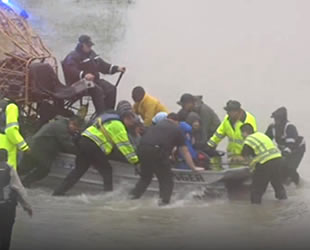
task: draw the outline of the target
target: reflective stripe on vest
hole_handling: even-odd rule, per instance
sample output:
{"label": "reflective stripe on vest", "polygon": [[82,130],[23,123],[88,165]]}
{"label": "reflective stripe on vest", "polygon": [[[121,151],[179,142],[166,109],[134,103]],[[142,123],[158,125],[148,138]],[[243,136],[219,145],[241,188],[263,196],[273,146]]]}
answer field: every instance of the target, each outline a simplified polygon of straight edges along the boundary
{"label": "reflective stripe on vest", "polygon": [[100,146],[100,148],[103,152],[107,152],[106,151],[104,147],[104,142],[102,142],[100,138],[90,132],[86,130],[81,134],[86,136],[88,137],[96,143],[99,148]]}
{"label": "reflective stripe on vest", "polygon": [[281,154],[271,139],[263,133],[257,132],[247,137],[244,143],[246,145],[247,145],[252,148],[255,154],[254,158],[250,164],[250,166],[254,167],[257,163],[263,164],[270,160],[278,158],[282,157],[281,156]]}

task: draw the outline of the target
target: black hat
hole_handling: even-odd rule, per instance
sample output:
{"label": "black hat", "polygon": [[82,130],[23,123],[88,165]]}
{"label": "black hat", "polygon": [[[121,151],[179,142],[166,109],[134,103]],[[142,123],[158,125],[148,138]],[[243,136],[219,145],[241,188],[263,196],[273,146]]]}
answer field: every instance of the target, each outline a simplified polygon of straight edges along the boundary
{"label": "black hat", "polygon": [[181,105],[181,106],[185,104],[190,102],[194,102],[195,100],[194,96],[188,93],[184,94],[183,94],[180,99],[181,100],[176,103],[180,105]]}
{"label": "black hat", "polygon": [[79,38],[79,43],[84,43],[90,46],[93,46],[94,44],[92,41],[90,36],[86,35],[81,35]]}
{"label": "black hat", "polygon": [[228,112],[233,111],[237,111],[241,109],[241,105],[240,102],[233,100],[229,100],[226,105],[226,107],[224,107],[224,111],[225,110]]}
{"label": "black hat", "polygon": [[280,108],[273,112],[271,116],[271,118],[279,118],[285,120],[287,120],[287,109],[284,107],[280,107]]}

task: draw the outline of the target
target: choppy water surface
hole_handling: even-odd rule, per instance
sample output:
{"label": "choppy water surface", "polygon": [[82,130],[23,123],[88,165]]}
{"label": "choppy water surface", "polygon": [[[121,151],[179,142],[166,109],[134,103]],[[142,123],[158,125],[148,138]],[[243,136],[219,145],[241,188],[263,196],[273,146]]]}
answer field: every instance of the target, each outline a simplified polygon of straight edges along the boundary
{"label": "choppy water surface", "polygon": [[[177,108],[176,101],[184,91],[204,95],[206,101],[223,116],[222,106],[230,98],[239,99],[248,110],[255,114],[262,132],[270,121],[270,113],[280,105],[286,105],[290,113],[290,118],[298,127],[301,133],[310,141],[310,133],[308,129],[309,113],[308,101],[309,93],[310,38],[308,24],[310,20],[308,13],[310,1],[262,0],[138,0],[134,1],[118,0],[23,0],[22,3],[31,15],[30,21],[60,61],[68,50],[73,48],[79,34],[86,33],[91,35],[96,44],[96,50],[113,63],[126,65],[128,69],[119,89],[120,99],[130,98],[130,89],[137,84],[145,86],[150,93],[158,97],[173,111]],[[30,199],[33,203],[35,214],[31,221],[19,209],[12,249],[122,249],[139,248],[143,249],[158,248],[163,249],[174,248],[181,249],[214,247],[228,249],[240,248],[249,249],[257,248],[270,249],[274,247],[284,249],[310,248],[308,233],[310,228],[309,209],[310,202],[309,175],[309,157],[306,156],[300,169],[304,179],[302,188],[288,187],[289,200],[285,202],[274,201],[272,191],[265,195],[263,206],[250,206],[246,195],[240,195],[231,200],[224,198],[208,202],[174,198],[172,205],[166,208],[158,208],[156,197],[147,197],[140,201],[128,201],[126,196],[128,189],[121,187],[111,194],[83,195],[66,198],[52,198],[47,190],[36,189],[30,191]]]}

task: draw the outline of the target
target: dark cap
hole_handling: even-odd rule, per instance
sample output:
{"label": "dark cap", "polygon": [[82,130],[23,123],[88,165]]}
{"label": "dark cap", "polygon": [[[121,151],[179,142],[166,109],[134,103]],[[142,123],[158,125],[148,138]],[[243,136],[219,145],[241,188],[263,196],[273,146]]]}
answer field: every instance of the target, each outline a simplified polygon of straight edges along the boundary
{"label": "dark cap", "polygon": [[92,41],[90,36],[86,35],[81,35],[79,38],[79,43],[83,43],[89,45],[89,46],[93,46],[94,44]]}
{"label": "dark cap", "polygon": [[195,100],[194,96],[188,93],[184,94],[183,94],[180,99],[181,100],[176,103],[180,105],[181,105],[181,106],[187,103],[194,102],[195,102]]}
{"label": "dark cap", "polygon": [[280,108],[273,112],[271,116],[271,118],[277,118],[285,120],[287,120],[287,109],[284,107],[280,107]]}
{"label": "dark cap", "polygon": [[224,111],[225,110],[228,112],[233,111],[237,111],[241,109],[241,105],[240,102],[233,100],[231,100],[227,102],[226,107],[224,107]]}

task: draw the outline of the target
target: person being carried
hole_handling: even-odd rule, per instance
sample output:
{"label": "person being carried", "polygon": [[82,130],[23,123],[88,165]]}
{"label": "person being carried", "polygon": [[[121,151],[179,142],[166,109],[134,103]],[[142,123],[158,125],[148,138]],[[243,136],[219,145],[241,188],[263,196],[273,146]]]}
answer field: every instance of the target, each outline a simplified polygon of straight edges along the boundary
{"label": "person being carried", "polygon": [[79,134],[84,123],[82,119],[77,116],[73,116],[70,119],[59,116],[52,121],[46,124],[34,135],[30,141],[30,143],[32,150],[30,153],[23,155],[18,172],[21,176],[25,175],[22,181],[25,187],[30,187],[32,183],[40,180],[46,177],[50,171],[52,164],[60,152],[72,154],[76,154],[77,150],[73,139]]}
{"label": "person being carried", "polygon": [[168,112],[167,108],[162,104],[161,105],[160,101],[153,97],[147,94],[146,93],[143,87],[138,86],[133,89],[132,93],[132,97],[135,103],[134,106],[134,112],[139,115],[141,116],[144,121],[144,125],[148,127],[152,125],[152,119],[157,113],[162,112]]}
{"label": "person being carried", "polygon": [[240,129],[243,124],[247,123],[251,124],[255,132],[257,131],[256,119],[253,115],[248,112],[244,111],[241,107],[241,105],[238,101],[230,100],[224,108],[226,110],[227,114],[222,122],[208,142],[208,146],[206,150],[208,154],[212,157],[217,152],[215,150],[219,143],[226,137],[228,137],[229,141],[227,148],[228,156],[235,155],[240,155],[242,151],[244,140]]}
{"label": "person being carried", "polygon": [[286,191],[282,184],[280,169],[281,169],[283,162],[281,153],[276,146],[269,137],[264,134],[260,132],[254,132],[254,129],[252,125],[246,123],[241,126],[242,135],[245,139],[241,154],[242,155],[241,160],[242,158],[249,159],[250,164],[249,164],[253,171],[251,191],[251,204],[260,204],[263,196],[269,183],[270,182],[275,192],[275,197],[280,200],[284,200],[287,199]]}
{"label": "person being carried", "polygon": [[110,64],[106,62],[98,55],[92,50],[94,44],[91,39],[88,35],[81,35],[78,40],[78,43],[74,51],[70,52],[65,58],[62,63],[65,79],[67,85],[71,85],[79,80],[84,78],[89,81],[93,81],[96,85],[96,87],[89,90],[89,94],[91,95],[97,114],[101,114],[106,110],[113,109],[115,108],[116,100],[116,87],[110,83],[100,78],[100,73],[105,74],[114,74],[117,72],[125,72],[126,68]]}
{"label": "person being carried", "polygon": [[182,95],[178,104],[182,106],[182,108],[179,112],[179,113],[183,113],[184,119],[185,122],[187,118],[187,117],[190,112],[194,112],[198,114],[200,119],[201,128],[201,141],[203,141],[205,146],[207,144],[206,143],[214,133],[220,124],[220,120],[218,116],[215,112],[213,112],[215,111],[202,101],[202,97],[196,97],[190,94],[187,93]]}
{"label": "person being carried", "polygon": [[159,182],[160,196],[160,204],[168,204],[170,201],[174,185],[173,180],[173,176],[169,159],[170,156],[174,147],[179,147],[187,163],[193,171],[199,171],[204,169],[196,167],[188,150],[185,143],[185,138],[179,127],[179,120],[177,114],[171,112],[168,117],[154,126],[150,127],[142,138],[138,148],[138,152],[140,160],[141,168],[140,179],[133,190],[131,192],[132,199],[139,199],[144,193],[151,182],[154,174],[155,174]]}
{"label": "person being carried", "polygon": [[274,119],[274,123],[269,126],[266,133],[272,140],[275,140],[284,157],[285,161],[284,176],[284,182],[288,182],[292,181],[297,185],[299,184],[300,178],[297,170],[303,158],[304,154],[306,150],[306,145],[304,137],[300,136],[295,125],[288,121],[288,116],[286,107],[281,107],[272,113],[272,118]]}
{"label": "person being carried", "polygon": [[16,207],[18,203],[22,206],[25,211],[32,217],[33,212],[31,207],[26,199],[26,193],[24,188],[21,183],[17,173],[11,166],[6,163],[8,159],[8,152],[4,149],[0,149],[0,250],[8,250],[10,247],[11,237],[16,215]]}
{"label": "person being carried", "polygon": [[96,169],[103,178],[104,182],[104,191],[112,191],[113,189],[112,167],[109,162],[109,157],[112,153],[114,149],[118,149],[130,164],[138,164],[139,160],[134,147],[130,142],[126,127],[129,128],[135,125],[136,121],[136,116],[131,112],[125,112],[120,116],[114,113],[105,113],[97,118],[94,124],[89,127],[83,132],[81,137],[78,142],[78,152],[76,160],[76,166],[68,175],[60,186],[56,188],[53,194],[54,196],[64,195],[70,188],[74,186],[85,173],[91,165],[96,168]]}

